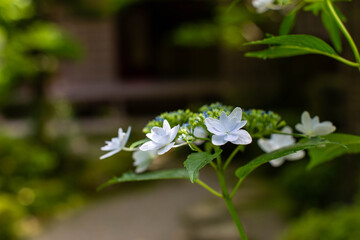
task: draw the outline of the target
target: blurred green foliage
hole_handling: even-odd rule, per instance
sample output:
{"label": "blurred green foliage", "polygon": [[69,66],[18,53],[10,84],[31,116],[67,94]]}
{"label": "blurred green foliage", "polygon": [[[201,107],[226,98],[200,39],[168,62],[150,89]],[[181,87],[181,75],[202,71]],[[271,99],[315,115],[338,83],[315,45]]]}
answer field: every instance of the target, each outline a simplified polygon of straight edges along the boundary
{"label": "blurred green foliage", "polygon": [[46,20],[40,18],[35,10],[35,3],[30,0],[4,0],[0,2],[0,103],[0,107],[10,100],[13,92],[19,85],[25,82],[37,80],[38,74],[50,74],[56,72],[58,65],[59,58],[75,58],[81,56],[81,51],[79,45],[70,38],[67,34],[54,24]]}
{"label": "blurred green foliage", "polygon": [[261,16],[255,13],[244,4],[239,4],[230,8],[226,5],[217,7],[214,19],[207,22],[185,23],[173,32],[173,42],[178,45],[190,47],[207,47],[221,44],[221,45],[234,50],[239,50],[243,49],[243,44],[252,39],[256,39],[262,36],[261,30],[254,24],[262,20]]}
{"label": "blurred green foliage", "polygon": [[[41,221],[59,214],[63,214],[69,210],[83,204],[85,200],[83,193],[79,192],[78,186],[73,183],[74,179],[65,171],[64,160],[72,160],[66,147],[58,147],[56,141],[45,144],[34,135],[20,139],[10,137],[0,132],[0,239],[9,240],[27,238],[31,237],[41,232]],[[0,109],[16,100],[16,92],[19,87],[26,86],[34,93],[30,102],[32,114],[33,126],[41,125],[44,130],[49,119],[44,117],[51,108],[51,103],[46,102],[44,87],[58,68],[59,59],[72,59],[81,56],[81,50],[78,44],[74,41],[42,12],[40,1],[33,0],[0,0]],[[60,146],[67,146],[65,143]]]}
{"label": "blurred green foliage", "polygon": [[77,192],[76,186],[65,180],[58,177],[54,174],[57,169],[59,161],[58,157],[53,152],[38,144],[32,143],[25,139],[16,139],[3,136],[0,137],[0,235],[0,239],[12,240],[31,236],[39,232],[34,226],[28,228],[26,223],[28,219],[32,218],[32,223],[36,222],[36,226],[40,227],[40,219],[63,213],[71,209],[82,205],[85,200],[83,194]]}
{"label": "blurred green foliage", "polygon": [[284,235],[284,236],[279,239],[284,240],[317,240],[321,239],[332,240],[355,240],[359,239],[360,233],[360,207],[356,205],[352,206],[344,207],[337,209],[323,212],[319,211],[310,211],[295,222],[291,226]]}
{"label": "blurred green foliage", "polygon": [[13,177],[18,176],[26,180],[36,177],[52,170],[56,167],[56,156],[52,152],[48,151],[43,147],[39,145],[33,144],[23,140],[17,139],[13,139],[2,136],[0,136],[0,140],[1,144],[0,149],[0,158],[3,159],[0,163],[0,169],[1,189],[4,189],[10,186],[5,186],[2,184],[9,182]]}
{"label": "blurred green foliage", "polygon": [[[292,211],[287,214],[297,217],[300,214],[312,208],[325,209],[335,204],[345,204],[352,202],[358,190],[358,184],[353,182],[353,179],[357,174],[358,169],[357,164],[348,165],[353,161],[357,161],[348,157],[342,157],[330,163],[324,164],[320,167],[316,167],[310,171],[306,171],[307,161],[303,160],[286,166],[278,173],[274,183],[286,196],[288,200],[292,203]],[[352,185],[348,183],[352,181]],[[343,176],[340,178],[337,176]]]}

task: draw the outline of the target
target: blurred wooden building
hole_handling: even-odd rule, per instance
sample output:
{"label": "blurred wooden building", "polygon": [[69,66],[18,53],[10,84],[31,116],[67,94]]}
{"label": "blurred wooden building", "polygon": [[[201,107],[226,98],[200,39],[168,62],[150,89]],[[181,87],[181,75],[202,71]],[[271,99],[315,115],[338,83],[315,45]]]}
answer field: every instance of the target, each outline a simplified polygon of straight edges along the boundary
{"label": "blurred wooden building", "polygon": [[[84,46],[85,54],[82,61],[63,63],[60,71],[53,82],[49,94],[53,98],[66,98],[85,113],[97,115],[105,107],[114,110],[113,114],[118,118],[141,115],[153,115],[163,111],[172,110],[194,104],[215,101],[224,101],[231,104],[240,104],[243,108],[258,107],[275,109],[292,108],[299,112],[305,109],[314,109],[318,114],[328,116],[336,121],[341,121],[339,114],[344,105],[353,112],[359,109],[356,99],[360,96],[354,89],[359,89],[359,81],[351,81],[355,78],[360,79],[351,69],[323,56],[307,56],[269,61],[243,57],[244,52],[228,48],[220,41],[217,44],[190,48],[175,44],[172,38],[175,30],[183,24],[189,23],[214,22],[217,18],[219,3],[214,1],[187,0],[160,1],[138,1],[124,8],[114,15],[102,18],[92,18],[71,14],[64,8],[57,9],[54,13],[55,20],[72,34]],[[296,26],[295,32],[314,34],[328,41],[330,40],[320,21],[314,21],[314,17],[306,15],[301,17],[301,23]],[[266,30],[276,32],[281,19],[274,20],[273,25],[261,23],[258,30],[254,24],[248,40],[253,40],[263,36],[261,30],[264,25]],[[354,8],[345,9],[348,14],[350,29],[354,29],[354,20],[358,18],[353,10],[360,8],[358,2],[353,2]],[[330,104],[336,105],[332,113],[324,109]],[[339,81],[340,76],[346,76],[349,82]],[[351,53],[345,46],[344,54],[351,57]],[[243,24],[238,30],[246,35]]]}

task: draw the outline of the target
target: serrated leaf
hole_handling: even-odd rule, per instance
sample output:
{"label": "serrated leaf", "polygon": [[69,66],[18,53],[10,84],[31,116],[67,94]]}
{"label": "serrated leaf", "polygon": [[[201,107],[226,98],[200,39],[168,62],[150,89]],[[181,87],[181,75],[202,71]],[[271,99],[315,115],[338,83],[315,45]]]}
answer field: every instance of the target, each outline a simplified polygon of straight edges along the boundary
{"label": "serrated leaf", "polygon": [[337,24],[333,18],[325,8],[322,12],[321,16],[322,22],[329,35],[332,42],[337,52],[341,52],[342,51],[342,47],[341,36],[340,31]]}
{"label": "serrated leaf", "polygon": [[284,36],[280,36],[268,38],[258,41],[251,42],[246,45],[255,45],[266,44],[273,45],[268,49],[263,51],[247,53],[245,56],[252,57],[256,57],[265,59],[268,58],[274,58],[294,56],[306,54],[319,54],[335,58],[339,56],[332,47],[322,40],[314,36],[308,35],[286,35]]}
{"label": "serrated leaf", "polygon": [[137,174],[133,172],[129,172],[125,173],[120,177],[115,177],[98,187],[98,191],[108,186],[118,183],[128,182],[141,181],[157,180],[170,179],[189,179],[189,175],[186,169],[182,168],[180,169],[163,170],[159,171],[149,172],[141,174]]}
{"label": "serrated leaf", "polygon": [[212,154],[205,152],[193,153],[189,155],[184,163],[184,165],[186,168],[188,172],[191,181],[193,184],[198,177],[199,171],[208,164],[214,159],[220,155],[222,151],[221,149],[220,149],[213,154]]}
{"label": "serrated leaf", "polygon": [[347,134],[334,133],[323,137],[332,142],[339,143],[335,144],[327,145],[323,148],[309,150],[310,162],[308,165],[308,170],[322,163],[330,161],[342,155],[347,154],[353,154],[360,153],[360,136],[353,135]]}
{"label": "serrated leaf", "polygon": [[301,150],[309,149],[317,147],[326,144],[330,143],[328,141],[318,137],[314,138],[312,138],[303,142],[300,142],[296,144],[290,146],[284,147],[272,152],[264,154],[250,161],[250,162],[236,170],[236,176],[242,180],[249,174],[258,167],[272,160],[291,154]]}
{"label": "serrated leaf", "polygon": [[294,27],[297,13],[297,11],[293,12],[291,12],[285,17],[280,26],[279,31],[279,35],[286,35],[290,33],[293,28]]}

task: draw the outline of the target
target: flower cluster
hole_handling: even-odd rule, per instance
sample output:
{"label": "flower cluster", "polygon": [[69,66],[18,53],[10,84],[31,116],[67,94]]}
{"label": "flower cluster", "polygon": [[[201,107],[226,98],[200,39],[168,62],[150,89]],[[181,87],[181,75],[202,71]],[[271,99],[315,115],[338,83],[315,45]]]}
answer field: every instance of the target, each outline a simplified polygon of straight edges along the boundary
{"label": "flower cluster", "polygon": [[212,139],[212,143],[217,146],[221,146],[230,141],[232,143],[238,145],[246,145],[251,143],[252,139],[250,135],[247,131],[240,129],[246,125],[247,121],[241,121],[242,117],[242,112],[241,108],[237,107],[232,112],[229,116],[224,112],[221,113],[219,119],[211,118],[210,117],[205,119],[205,124],[209,132],[213,134]]}
{"label": "flower cluster", "polygon": [[[272,134],[270,138],[271,139],[258,139],[258,144],[261,149],[267,153],[290,145],[295,144],[296,141],[294,137],[290,135],[274,134]],[[277,167],[283,164],[285,160],[289,160],[292,161],[301,159],[305,156],[305,152],[303,151],[298,151],[298,152],[276,159],[272,160],[269,162],[272,166]],[[281,133],[288,134],[292,134],[292,130],[290,127],[286,126],[281,131]]]}
{"label": "flower cluster", "polygon": [[322,122],[320,123],[318,115],[313,118],[311,118],[309,113],[306,111],[304,111],[301,117],[301,123],[297,124],[295,127],[298,131],[310,137],[327,135],[335,131],[336,127],[329,121]]}
{"label": "flower cluster", "polygon": [[130,126],[125,134],[122,129],[123,128],[119,128],[118,133],[118,137],[112,138],[112,140],[110,141],[105,141],[106,145],[101,148],[102,151],[111,151],[101,156],[100,159],[103,159],[111,156],[121,151],[125,146],[129,138],[131,130],[131,128]]}
{"label": "flower cluster", "polygon": [[151,129],[151,133],[146,134],[146,135],[151,141],[147,142],[142,145],[138,148],[142,151],[156,151],[158,155],[161,155],[165,153],[171,149],[175,144],[175,138],[178,133],[179,129],[179,125],[175,126],[176,127],[171,128],[167,120],[164,120],[162,128],[158,127],[154,127]]}
{"label": "flower cluster", "polygon": [[[106,145],[100,149],[109,152],[99,157],[102,159],[109,157],[123,150],[128,151],[134,151],[133,155],[135,170],[136,174],[146,171],[158,155],[162,155],[174,148],[189,145],[191,149],[206,142],[210,143],[212,147],[224,145],[229,142],[236,145],[249,145],[255,137],[260,148],[267,153],[295,144],[296,140],[293,136],[292,129],[286,125],[279,115],[270,111],[266,112],[262,110],[250,110],[243,112],[239,106],[235,108],[217,103],[206,105],[200,108],[198,113],[194,113],[189,110],[180,110],[173,112],[163,113],[147,124],[143,130],[147,138],[134,143],[130,148],[125,147],[129,138],[131,128],[130,126],[125,134],[121,128],[118,130],[118,137],[114,138],[110,141],[106,141]],[[332,133],[336,129],[331,122],[320,122],[318,117],[311,118],[308,112],[305,111],[301,117],[301,123],[297,124],[295,128],[306,137],[322,136]],[[303,158],[305,154],[304,150],[270,161],[270,165],[279,166],[286,160],[297,160]],[[267,139],[263,137],[271,136]]]}

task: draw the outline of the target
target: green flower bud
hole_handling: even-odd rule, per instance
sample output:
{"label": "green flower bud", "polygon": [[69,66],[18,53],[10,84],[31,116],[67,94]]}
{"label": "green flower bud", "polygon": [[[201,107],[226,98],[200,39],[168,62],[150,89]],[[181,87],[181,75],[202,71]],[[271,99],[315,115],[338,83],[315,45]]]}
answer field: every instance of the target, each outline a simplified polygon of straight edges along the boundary
{"label": "green flower bud", "polygon": [[263,110],[258,110],[253,109],[243,112],[243,119],[248,121],[246,125],[245,125],[244,129],[248,131],[253,138],[261,138],[272,134],[276,130],[285,126],[286,126],[286,122],[282,120],[280,116],[277,114],[271,111],[266,112]]}

